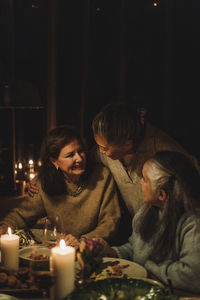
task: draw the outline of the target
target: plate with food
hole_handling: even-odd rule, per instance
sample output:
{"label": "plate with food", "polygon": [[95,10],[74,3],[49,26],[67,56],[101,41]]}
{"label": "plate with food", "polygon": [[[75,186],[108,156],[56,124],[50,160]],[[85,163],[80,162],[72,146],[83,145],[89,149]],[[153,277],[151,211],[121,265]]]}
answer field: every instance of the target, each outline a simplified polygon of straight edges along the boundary
{"label": "plate with food", "polygon": [[[51,275],[51,272],[47,271],[43,271],[31,270],[30,268],[26,267],[21,267],[16,271],[9,270],[5,267],[0,265],[0,295],[4,295],[6,296],[1,298],[0,299],[7,300],[17,299],[19,298],[10,297],[13,296],[20,297],[20,299],[25,298],[38,298],[42,297],[42,293],[40,287],[39,288],[40,283],[43,283],[44,273],[45,273],[45,286],[49,285],[50,286],[54,279]],[[48,282],[46,279],[49,278]],[[50,281],[51,278],[51,282]]]}
{"label": "plate with food", "polygon": [[164,285],[160,282],[159,281],[148,278],[147,277],[147,272],[145,268],[144,268],[140,265],[134,262],[128,260],[122,259],[117,259],[106,257],[103,258],[103,263],[97,268],[95,272],[93,272],[87,281],[95,281],[112,278],[134,278],[140,280],[142,280],[151,284],[156,285],[164,289]]}
{"label": "plate with food", "polygon": [[77,276],[84,280],[95,280],[95,281],[107,278],[121,278],[125,276],[128,277],[147,277],[147,273],[146,269],[142,266],[134,262],[123,259],[106,257],[104,255],[104,248],[102,244],[98,240],[94,239],[89,239],[85,238],[81,240],[80,246],[80,250],[77,254],[77,259],[79,268],[77,271]]}
{"label": "plate with food", "polygon": [[134,277],[141,278],[145,278],[147,277],[147,273],[146,269],[142,266],[134,262],[127,260],[118,258],[114,258],[104,257],[103,259],[103,263],[101,267],[102,269],[102,277],[104,273],[106,277],[106,278],[113,277],[111,278],[116,277],[121,278],[125,275],[130,278],[136,278]]}
{"label": "plate with food", "polygon": [[[28,295],[40,295],[41,293],[33,282],[31,278],[31,276],[30,269],[26,267],[20,267],[17,271],[13,271],[9,270],[3,266],[0,266],[0,293],[4,293],[10,295],[20,296],[25,294]],[[6,299],[8,298],[4,298],[2,299]]]}
{"label": "plate with food", "polygon": [[25,247],[19,250],[19,257],[20,263],[21,265],[35,268],[45,270],[45,269],[49,269],[49,265],[50,249],[47,247],[40,245],[42,246],[36,245],[38,246],[33,246]]}
{"label": "plate with food", "polygon": [[130,278],[146,278],[147,276],[147,272],[145,268],[138,264],[128,260],[116,258],[103,257],[103,261],[102,262],[89,277],[88,280],[96,281],[111,278],[121,278],[125,277]]}

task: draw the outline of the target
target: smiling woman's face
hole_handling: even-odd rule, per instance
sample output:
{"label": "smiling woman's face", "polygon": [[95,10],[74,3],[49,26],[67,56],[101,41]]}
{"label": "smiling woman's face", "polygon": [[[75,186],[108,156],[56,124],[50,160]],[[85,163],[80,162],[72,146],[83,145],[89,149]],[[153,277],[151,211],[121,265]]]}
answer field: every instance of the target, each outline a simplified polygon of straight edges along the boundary
{"label": "smiling woman's face", "polygon": [[60,168],[63,172],[65,176],[69,179],[73,181],[77,181],[79,179],[80,175],[84,173],[85,172],[86,164],[86,155],[80,142],[76,139],[71,142],[62,148],[58,157],[56,160],[51,158],[52,163],[54,164],[56,168]]}

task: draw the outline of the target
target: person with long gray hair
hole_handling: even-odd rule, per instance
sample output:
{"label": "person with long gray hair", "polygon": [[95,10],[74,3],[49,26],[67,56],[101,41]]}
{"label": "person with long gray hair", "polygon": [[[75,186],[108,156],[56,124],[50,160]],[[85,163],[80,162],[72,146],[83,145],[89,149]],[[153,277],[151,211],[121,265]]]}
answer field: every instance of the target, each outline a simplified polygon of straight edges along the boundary
{"label": "person with long gray hair", "polygon": [[180,289],[196,293],[200,292],[200,222],[200,198],[199,194],[200,176],[190,159],[180,152],[168,151],[159,151],[151,158],[145,162],[142,171],[141,187],[144,195],[144,204],[133,218],[132,227],[132,234],[127,243],[118,247],[110,247],[105,241],[98,239],[104,246],[107,256],[116,257],[127,259],[143,265],[152,277],[157,279],[167,285],[170,282],[175,289]]}

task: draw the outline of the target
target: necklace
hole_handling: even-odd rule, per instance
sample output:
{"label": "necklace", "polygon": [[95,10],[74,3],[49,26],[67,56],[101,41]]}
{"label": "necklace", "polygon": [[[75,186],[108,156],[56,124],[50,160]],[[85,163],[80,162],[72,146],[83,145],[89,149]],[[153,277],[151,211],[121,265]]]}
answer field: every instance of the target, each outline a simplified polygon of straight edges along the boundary
{"label": "necklace", "polygon": [[79,195],[84,189],[85,188],[85,184],[82,182],[78,184],[78,185],[68,181],[66,182],[67,186],[67,193],[71,196],[75,197]]}

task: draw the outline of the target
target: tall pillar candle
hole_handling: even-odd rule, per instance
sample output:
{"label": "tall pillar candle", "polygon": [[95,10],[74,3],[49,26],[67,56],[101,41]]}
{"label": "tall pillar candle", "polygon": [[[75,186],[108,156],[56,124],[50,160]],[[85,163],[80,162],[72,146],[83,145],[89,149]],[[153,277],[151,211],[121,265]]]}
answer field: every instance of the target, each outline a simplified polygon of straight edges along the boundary
{"label": "tall pillar candle", "polygon": [[9,227],[8,229],[8,234],[5,234],[1,235],[1,263],[9,270],[18,270],[19,266],[19,236],[11,233],[11,229]]}
{"label": "tall pillar candle", "polygon": [[73,247],[67,246],[66,245],[64,240],[61,240],[60,243],[59,247],[55,247],[51,249],[50,267],[55,276],[55,284],[53,288],[51,290],[51,299],[59,300],[63,299],[68,295],[74,290],[75,272],[75,250]]}

